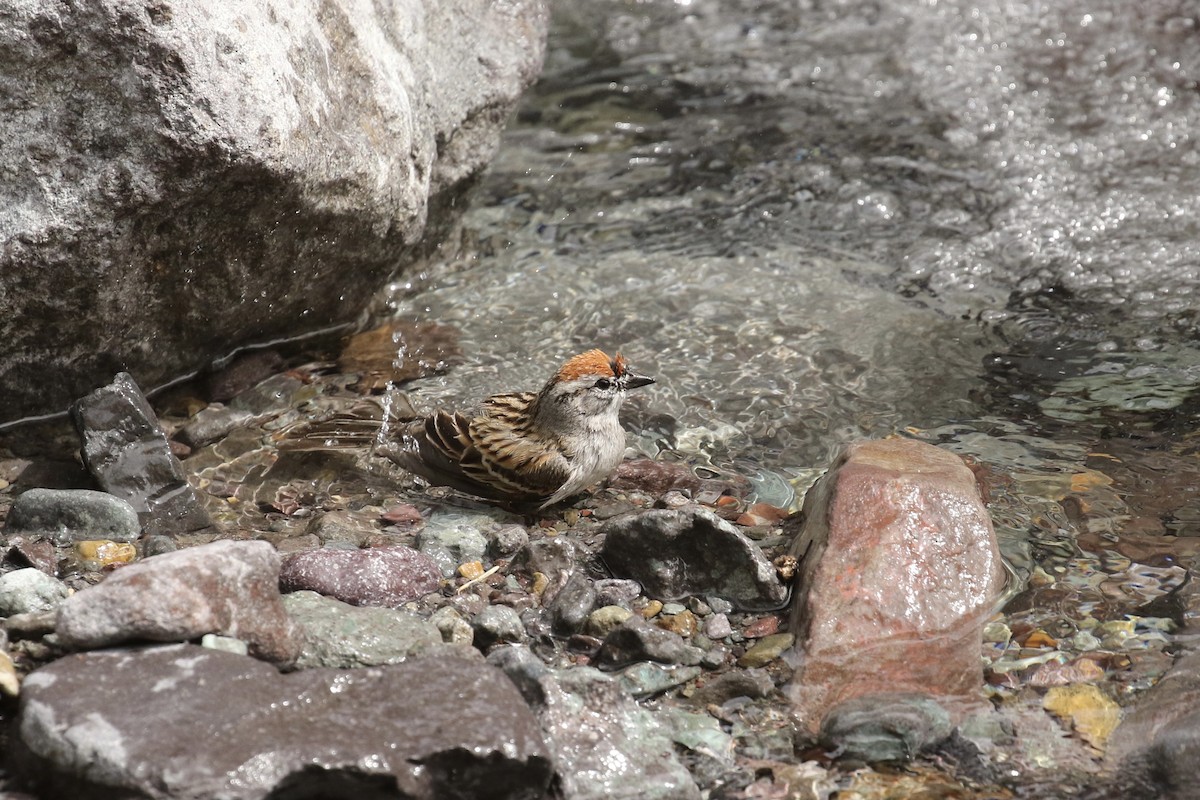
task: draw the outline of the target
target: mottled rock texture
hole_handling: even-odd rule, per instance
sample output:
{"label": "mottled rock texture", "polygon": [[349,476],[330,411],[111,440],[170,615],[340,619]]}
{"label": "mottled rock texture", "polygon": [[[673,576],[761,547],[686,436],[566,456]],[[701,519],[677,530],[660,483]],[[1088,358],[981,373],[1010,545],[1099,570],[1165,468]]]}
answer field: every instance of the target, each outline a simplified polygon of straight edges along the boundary
{"label": "mottled rock texture", "polygon": [[335,598],[351,605],[393,607],[418,598],[436,590],[439,584],[440,574],[437,564],[425,554],[404,546],[351,549],[326,548],[289,555],[284,559],[280,574],[280,584],[283,591],[309,590]]}
{"label": "mottled rock texture", "polygon": [[891,439],[852,443],[804,500],[804,523],[791,552],[803,561],[794,592],[789,628],[804,656],[788,691],[799,723],[814,734],[826,712],[849,698],[881,693],[916,693],[952,705],[981,700],[982,672],[980,653],[983,626],[1005,582],[995,533],[972,472],[958,455],[915,440]]}
{"label": "mottled rock texture", "polygon": [[[537,721],[512,683],[500,671],[475,660],[421,659],[400,665],[350,670],[312,669],[281,675],[271,666],[248,657],[186,645],[70,655],[32,673],[24,684],[18,732],[20,751],[11,760],[47,797],[259,800],[263,798],[365,798],[538,800],[545,796],[552,768]],[[486,726],[464,709],[486,710]]]}
{"label": "mottled rock texture", "polygon": [[508,112],[540,69],[548,14],[543,0],[360,1],[268,0],[57,3],[16,0],[0,8],[0,80],[6,88],[0,123],[0,328],[0,421],[42,411],[57,411],[119,370],[129,370],[146,387],[205,365],[237,346],[350,321],[384,280],[444,239],[464,205],[460,200],[493,153]]}

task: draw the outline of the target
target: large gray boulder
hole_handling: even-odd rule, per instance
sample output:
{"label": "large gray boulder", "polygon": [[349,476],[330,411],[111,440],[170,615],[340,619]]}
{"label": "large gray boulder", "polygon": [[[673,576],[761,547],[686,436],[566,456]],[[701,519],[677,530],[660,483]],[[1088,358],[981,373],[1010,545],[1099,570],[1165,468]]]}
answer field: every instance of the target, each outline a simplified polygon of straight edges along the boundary
{"label": "large gray boulder", "polygon": [[446,2],[317,0],[161,0],[152,4],[121,0],[62,4],[15,0],[0,7],[0,81],[5,87],[0,126],[0,291],[0,422],[27,413],[64,410],[69,402],[126,368],[146,387],[202,366],[240,345],[308,331],[352,319],[380,284],[452,230],[461,197],[494,152],[504,120],[541,67],[547,18],[544,0],[450,0]]}

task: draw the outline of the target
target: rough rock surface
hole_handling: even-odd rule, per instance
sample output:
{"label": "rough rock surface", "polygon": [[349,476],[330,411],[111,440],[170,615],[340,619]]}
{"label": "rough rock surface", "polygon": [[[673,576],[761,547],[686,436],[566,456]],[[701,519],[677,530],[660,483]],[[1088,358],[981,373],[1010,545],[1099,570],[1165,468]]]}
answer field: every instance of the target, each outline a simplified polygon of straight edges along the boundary
{"label": "rough rock surface", "polygon": [[33,488],[19,495],[14,502],[5,520],[5,533],[20,532],[50,536],[63,545],[73,541],[104,539],[125,542],[136,541],[142,532],[137,513],[129,503],[108,493],[79,489],[55,489]]}
{"label": "rough rock surface", "polygon": [[173,453],[153,411],[139,387],[128,373],[120,373],[108,384],[90,393],[73,404],[71,413],[82,440],[82,457],[90,472],[105,491],[129,503],[137,513],[145,535],[186,533],[210,527],[214,524],[188,481],[182,465]]}
{"label": "rough rock surface", "polygon": [[42,612],[55,610],[69,594],[69,588],[57,579],[33,567],[11,571],[0,576],[0,616],[7,617],[17,614]]}
{"label": "rough rock surface", "polygon": [[653,509],[611,519],[603,528],[606,537],[601,553],[602,559],[616,575],[638,580],[650,596],[663,600],[673,600],[693,594],[720,596],[745,609],[776,608],[786,600],[786,588],[779,582],[774,568],[755,543],[729,523],[699,506],[671,510]]}
{"label": "rough rock surface", "polygon": [[970,469],[957,455],[914,440],[890,439],[851,444],[805,499],[803,528],[793,545],[792,554],[803,560],[794,595],[789,628],[803,654],[802,663],[787,691],[800,725],[814,734],[826,712],[839,703],[857,696],[880,693],[913,693],[931,695],[953,712],[955,705],[979,700],[983,674],[979,655],[983,626],[1005,581],[994,530]]}
{"label": "rough rock surface", "polygon": [[[243,656],[186,645],[70,655],[32,673],[23,686],[18,735],[25,756],[14,760],[46,797],[101,798],[122,797],[175,798],[221,797],[230,800],[331,797],[480,798],[543,798],[552,768],[534,715],[503,673],[477,660],[420,659],[400,665],[352,670],[306,670],[282,675],[269,665]],[[482,725],[463,709],[486,709],[488,725]]]}
{"label": "rough rock surface", "polygon": [[442,635],[434,623],[415,614],[398,609],[357,607],[309,591],[299,591],[284,596],[285,607],[300,629],[302,648],[294,666],[303,669],[316,667],[351,668],[400,663],[441,645],[443,641]]}
{"label": "rough rock surface", "polygon": [[1123,789],[1126,797],[1158,797],[1175,800],[1193,797],[1200,782],[1200,655],[1193,654],[1183,658],[1145,695],[1125,711],[1125,717],[1109,740],[1106,761],[1115,784],[1112,790]]}
{"label": "rough rock surface", "polygon": [[610,798],[643,798],[647,800],[694,800],[701,796],[695,782],[676,757],[668,732],[649,711],[640,707],[614,679],[588,667],[552,671],[524,647],[504,647],[490,653],[487,661],[504,670],[537,712],[551,749],[563,800],[606,800]]}
{"label": "rough rock surface", "polygon": [[670,664],[694,665],[700,663],[704,651],[689,644],[678,634],[650,624],[638,616],[632,616],[608,634],[597,656],[597,663],[606,668],[617,668],[637,661],[653,661]]}
{"label": "rough rock surface", "polygon": [[285,591],[309,590],[332,597],[352,605],[393,607],[418,598],[437,589],[440,578],[438,566],[431,558],[407,546],[355,549],[340,549],[326,548],[289,555],[284,559],[280,573],[280,586]]}
{"label": "rough rock surface", "polygon": [[39,411],[56,411],[123,368],[148,386],[205,365],[237,345],[308,331],[351,319],[392,272],[441,238],[462,208],[458,200],[493,154],[506,115],[541,68],[547,13],[543,0],[364,3],[196,3],[168,0],[149,5],[121,0],[61,5],[19,0],[0,9],[0,78],[6,87],[6,113],[0,117],[0,207],[0,338],[7,344],[0,354],[0,421]]}
{"label": "rough rock surface", "polygon": [[297,656],[299,643],[295,627],[286,611],[278,588],[279,556],[267,542],[220,541],[153,557],[114,571],[101,583],[72,595],[60,606],[56,632],[63,645],[73,649],[96,648],[136,640],[168,642],[195,640],[209,632],[245,640],[255,656],[279,663],[291,663]]}

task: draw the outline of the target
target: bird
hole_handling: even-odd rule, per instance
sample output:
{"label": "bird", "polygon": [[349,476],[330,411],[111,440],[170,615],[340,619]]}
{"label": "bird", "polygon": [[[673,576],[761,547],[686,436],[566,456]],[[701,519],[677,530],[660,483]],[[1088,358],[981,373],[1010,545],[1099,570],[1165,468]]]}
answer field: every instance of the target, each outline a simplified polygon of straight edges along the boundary
{"label": "bird", "polygon": [[[393,435],[375,436],[374,451],[435,486],[447,486],[485,500],[517,508],[545,509],[575,495],[609,475],[619,465],[625,450],[625,436],[618,413],[629,391],[656,383],[652,378],[634,372],[621,354],[610,357],[600,349],[593,349],[568,359],[539,391],[498,394],[488,397],[471,413],[440,409],[396,427]],[[309,431],[303,438],[321,440],[320,431]]]}

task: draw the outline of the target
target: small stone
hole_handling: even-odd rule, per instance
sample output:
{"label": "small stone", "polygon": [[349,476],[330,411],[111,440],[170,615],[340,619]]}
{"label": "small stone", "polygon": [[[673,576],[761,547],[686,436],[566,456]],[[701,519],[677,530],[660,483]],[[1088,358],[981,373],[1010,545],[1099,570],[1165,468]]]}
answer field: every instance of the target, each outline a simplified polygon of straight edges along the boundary
{"label": "small stone", "polygon": [[870,763],[910,761],[919,753],[945,740],[953,730],[950,717],[946,710],[931,698],[915,694],[882,694],[859,696],[836,705],[820,722],[820,740],[823,745],[836,750],[845,757]]}
{"label": "small stone", "polygon": [[459,564],[483,559],[489,541],[481,531],[494,525],[496,519],[489,514],[469,512],[451,512],[440,510],[432,514],[418,535],[417,549],[432,559],[440,568],[443,576],[453,576]]}
{"label": "small stone", "polygon": [[451,606],[444,606],[436,610],[431,616],[430,620],[440,632],[443,642],[450,644],[461,644],[472,645],[474,637],[474,629],[458,610]]}
{"label": "small stone", "polygon": [[88,490],[34,488],[23,493],[15,499],[6,519],[5,531],[9,533],[25,532],[47,535],[60,544],[87,539],[106,539],[125,542],[136,541],[142,533],[136,510],[129,503],[108,493]]}
{"label": "small stone", "polygon": [[423,518],[420,512],[415,506],[405,503],[401,503],[387,508],[381,517],[381,520],[389,524],[405,527],[411,526],[422,522]]}
{"label": "small stone", "polygon": [[153,535],[146,538],[143,543],[144,555],[147,558],[167,553],[174,552],[179,549],[178,545],[172,537],[164,535]]}
{"label": "small stone", "polygon": [[983,631],[983,642],[990,643],[1007,644],[1012,636],[1010,628],[1002,622],[997,621],[993,621],[984,626]]}
{"label": "small stone", "polygon": [[513,565],[532,574],[543,573],[551,583],[560,586],[569,574],[575,571],[580,560],[579,547],[569,538],[558,536],[531,541],[514,556]]}
{"label": "small stone", "polygon": [[54,611],[70,594],[68,587],[60,581],[33,567],[10,572],[0,576],[0,616],[9,617],[20,614]]}
{"label": "small stone", "polygon": [[135,560],[137,555],[136,548],[130,543],[105,540],[88,540],[76,542],[75,549],[81,559],[86,563],[93,565],[98,569],[116,564],[128,564]]}
{"label": "small stone", "polygon": [[693,666],[700,663],[704,653],[699,648],[686,644],[680,636],[647,623],[638,617],[634,616],[613,630],[606,638],[597,659],[598,665],[607,668],[616,668],[638,661],[652,661]]}
{"label": "small stone", "polygon": [[533,581],[532,590],[534,594],[540,597],[544,595],[549,585],[549,578],[543,572],[535,572],[533,575]]}
{"label": "small stone", "polygon": [[743,635],[747,638],[762,638],[777,633],[779,626],[779,618],[774,616],[768,616],[756,620],[750,623],[743,628]]}
{"label": "small stone", "polygon": [[644,619],[650,619],[662,611],[664,607],[660,601],[656,600],[650,600],[639,612]]}
{"label": "small stone", "polygon": [[585,623],[595,604],[596,594],[589,579],[581,573],[575,573],[567,581],[561,590],[557,593],[548,607],[551,617],[553,631],[560,635],[567,635],[579,631]]}
{"label": "small stone", "polygon": [[795,641],[794,635],[790,633],[768,635],[754,644],[737,662],[739,666],[749,668],[764,666],[779,657],[782,653],[793,645]]}
{"label": "small stone", "polygon": [[641,593],[641,586],[635,581],[624,579],[603,579],[593,582],[597,595],[597,604],[603,606],[612,605],[630,608],[633,602]]}
{"label": "small stone", "polygon": [[47,539],[18,535],[9,537],[7,559],[12,563],[36,568],[51,576],[56,576],[57,570],[57,557],[53,543]]}
{"label": "small stone", "polygon": [[784,554],[775,558],[772,563],[776,569],[777,575],[781,581],[786,583],[791,581],[795,576],[799,568],[799,561],[795,556],[788,554]]}
{"label": "small stone", "polygon": [[247,411],[230,408],[220,403],[213,403],[194,414],[180,430],[178,434],[178,440],[193,449],[197,449],[227,437],[234,429],[246,424],[254,416]]}
{"label": "small stone", "polygon": [[648,662],[641,662],[623,669],[618,677],[618,683],[635,698],[639,698],[661,693],[682,685],[698,677],[702,670],[696,666],[665,666]]}
{"label": "small stone", "polygon": [[522,643],[527,638],[523,623],[518,612],[509,606],[491,605],[483,609],[472,621],[472,626],[475,632],[474,643],[480,650],[484,651],[496,644]]}
{"label": "small stone", "polygon": [[20,692],[20,680],[15,666],[10,655],[6,652],[0,649],[0,693],[12,697],[18,696]]}
{"label": "small stone", "polygon": [[673,632],[685,638],[691,638],[698,631],[698,623],[694,614],[686,609],[673,615],[660,617],[656,623],[659,627]]}
{"label": "small stone", "polygon": [[1102,641],[1089,631],[1083,630],[1075,634],[1071,641],[1072,649],[1082,652],[1089,652],[1099,649],[1102,645]]}
{"label": "small stone", "polygon": [[1043,699],[1043,707],[1061,719],[1069,723],[1080,737],[1099,751],[1103,751],[1110,737],[1121,719],[1121,708],[1096,686],[1091,684],[1074,684],[1067,686],[1056,686],[1049,689]]}
{"label": "small stone", "polygon": [[351,549],[326,548],[288,555],[284,560],[280,572],[280,586],[284,592],[310,590],[336,598],[352,605],[393,607],[419,598],[436,590],[439,586],[441,573],[437,564],[424,554],[403,546]]}
{"label": "small stone", "polygon": [[662,614],[667,615],[675,615],[683,612],[686,608],[683,604],[674,602],[663,603],[661,611]]}
{"label": "small stone", "polygon": [[688,700],[694,705],[704,707],[711,705],[719,706],[736,697],[747,697],[755,699],[765,698],[775,692],[775,685],[767,672],[761,669],[733,669],[714,678],[698,688]]}
{"label": "small stone", "polygon": [[247,643],[235,638],[231,637],[214,634],[206,634],[201,638],[200,645],[204,648],[223,651],[240,655],[248,655],[249,649]]}
{"label": "small stone", "polygon": [[457,572],[462,577],[469,581],[474,580],[483,575],[486,570],[481,561],[473,561],[459,565]]}
{"label": "small stone", "polygon": [[711,607],[698,597],[693,596],[688,598],[687,605],[688,609],[698,616],[706,616],[712,613]]}
{"label": "small stone", "polygon": [[283,600],[289,614],[303,632],[303,646],[295,664],[299,668],[356,668],[402,663],[443,643],[443,635],[431,621],[405,610],[374,607],[357,607],[311,592],[303,591],[286,595]]}
{"label": "small stone", "polygon": [[488,554],[495,558],[502,558],[512,556],[529,543],[529,534],[522,525],[506,525],[491,533],[488,545]]}
{"label": "small stone", "polygon": [[714,640],[720,640],[732,634],[732,627],[726,614],[720,613],[712,615],[706,622],[704,629],[705,635]]}
{"label": "small stone", "polygon": [[585,625],[585,631],[592,635],[602,638],[606,637],[613,630],[631,617],[633,612],[623,607],[615,605],[608,605],[597,609],[590,614]]}
{"label": "small stone", "polygon": [[1041,629],[1036,629],[1025,638],[1022,646],[1028,648],[1057,648],[1058,641]]}
{"label": "small stone", "polygon": [[733,611],[733,604],[723,598],[714,596],[710,596],[706,597],[707,604],[712,608],[713,613],[718,613],[727,614]]}

